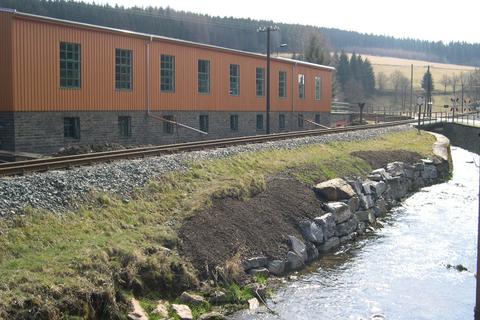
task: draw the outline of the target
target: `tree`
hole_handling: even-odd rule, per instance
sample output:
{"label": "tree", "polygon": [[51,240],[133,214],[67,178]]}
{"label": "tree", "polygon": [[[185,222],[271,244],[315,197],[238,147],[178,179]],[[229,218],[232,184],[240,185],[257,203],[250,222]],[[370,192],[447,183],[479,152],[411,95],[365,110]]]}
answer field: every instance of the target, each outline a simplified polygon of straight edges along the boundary
{"label": "tree", "polygon": [[347,55],[343,50],[340,55],[338,64],[336,69],[337,71],[336,73],[338,81],[343,90],[343,87],[344,89],[347,82],[350,77],[350,69],[349,60]]}
{"label": "tree", "polygon": [[385,73],[383,72],[379,72],[376,77],[377,87],[380,92],[384,91],[387,85],[388,79]]}
{"label": "tree", "polygon": [[330,63],[330,56],[327,49],[325,47],[321,42],[317,34],[313,34],[310,38],[309,43],[305,51],[304,57],[306,61],[318,64],[326,65]]}
{"label": "tree", "polygon": [[397,70],[395,70],[390,76],[390,81],[392,85],[393,91],[393,104],[397,104],[398,103],[398,99],[401,98],[402,107],[403,109],[404,99],[406,88],[408,88],[409,82],[408,78],[404,76],[404,75],[401,71]]}
{"label": "tree", "polygon": [[422,89],[426,92],[427,102],[430,102],[431,100],[431,95],[434,89],[433,77],[431,75],[429,67],[428,68],[424,75],[422,79],[421,85]]}
{"label": "tree", "polygon": [[372,65],[371,65],[370,61],[366,58],[362,61],[361,57],[359,57],[360,68],[360,72],[359,77],[365,91],[366,96],[369,97],[374,94],[375,88],[375,76]]}

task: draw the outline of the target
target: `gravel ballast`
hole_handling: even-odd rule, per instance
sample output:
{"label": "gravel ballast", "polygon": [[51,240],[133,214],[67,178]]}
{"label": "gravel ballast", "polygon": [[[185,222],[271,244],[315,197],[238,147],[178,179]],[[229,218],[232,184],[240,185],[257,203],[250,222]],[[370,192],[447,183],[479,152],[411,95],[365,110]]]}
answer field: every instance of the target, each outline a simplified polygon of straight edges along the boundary
{"label": "gravel ballast", "polygon": [[130,160],[121,160],[110,163],[105,163],[71,169],[30,174],[25,176],[0,178],[0,216],[8,216],[22,213],[26,207],[44,209],[55,212],[60,213],[77,208],[85,196],[95,191],[113,194],[128,199],[135,189],[143,186],[150,180],[164,173],[188,169],[188,165],[193,160],[216,159],[228,157],[239,153],[278,149],[294,149],[305,145],[326,143],[336,141],[356,141],[372,139],[388,133],[406,131],[412,128],[407,125],[381,128],[292,139],[214,149]]}

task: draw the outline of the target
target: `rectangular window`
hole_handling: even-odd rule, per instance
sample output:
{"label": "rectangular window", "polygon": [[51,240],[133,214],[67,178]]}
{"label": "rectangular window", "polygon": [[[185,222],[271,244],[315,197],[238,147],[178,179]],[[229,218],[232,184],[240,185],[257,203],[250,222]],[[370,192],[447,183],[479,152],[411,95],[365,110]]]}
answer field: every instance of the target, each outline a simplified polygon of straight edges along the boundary
{"label": "rectangular window", "polygon": [[81,49],[80,44],[74,43],[60,42],[60,88],[81,88]]}
{"label": "rectangular window", "polygon": [[285,129],[285,114],[279,114],[279,129]]}
{"label": "rectangular window", "polygon": [[[173,123],[165,121],[163,123],[163,133],[168,134],[173,134],[174,132],[174,127]],[[165,115],[164,114],[163,119],[170,121],[174,121],[174,117],[171,115]]]}
{"label": "rectangular window", "polygon": [[256,95],[257,97],[261,97],[265,95],[265,69],[263,68],[256,68]]}
{"label": "rectangular window", "polygon": [[304,124],[303,114],[298,114],[298,127],[301,128],[305,125]]}
{"label": "rectangular window", "polygon": [[238,131],[238,115],[230,115],[230,127],[231,131]]}
{"label": "rectangular window", "polygon": [[238,64],[230,64],[230,95],[237,96],[239,96],[240,92],[240,68]]}
{"label": "rectangular window", "polygon": [[161,55],[161,86],[160,90],[163,92],[175,92],[175,57],[170,55]]}
{"label": "rectangular window", "polygon": [[208,132],[209,128],[209,122],[208,115],[200,115],[199,117],[199,121],[200,129],[201,131]]}
{"label": "rectangular window", "polygon": [[79,117],[65,117],[64,120],[64,137],[67,138],[80,139],[80,121]]}
{"label": "rectangular window", "polygon": [[201,93],[206,94],[210,93],[210,61],[206,60],[198,60],[198,92]]}
{"label": "rectangular window", "polygon": [[298,77],[298,90],[300,100],[305,98],[305,76],[303,74],[299,74]]}
{"label": "rectangular window", "polygon": [[129,116],[119,116],[118,119],[119,133],[121,137],[130,137],[131,135],[131,117]]}
{"label": "rectangular window", "polygon": [[279,71],[279,97],[282,98],[286,98],[287,94],[287,75],[285,71]]}
{"label": "rectangular window", "polygon": [[264,125],[263,122],[263,114],[257,114],[256,117],[256,129],[259,130],[263,130]]}
{"label": "rectangular window", "polygon": [[315,100],[321,100],[321,78],[319,77],[315,77]]}
{"label": "rectangular window", "polygon": [[315,114],[315,122],[318,124],[320,124],[320,114]]}
{"label": "rectangular window", "polygon": [[132,90],[132,62],[133,54],[131,50],[115,49],[115,88],[121,90]]}

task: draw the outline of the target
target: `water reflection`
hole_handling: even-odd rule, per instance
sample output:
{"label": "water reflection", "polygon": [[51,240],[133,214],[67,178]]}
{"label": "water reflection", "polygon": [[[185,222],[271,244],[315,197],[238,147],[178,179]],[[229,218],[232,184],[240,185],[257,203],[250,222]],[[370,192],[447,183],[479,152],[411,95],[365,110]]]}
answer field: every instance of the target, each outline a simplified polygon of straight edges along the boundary
{"label": "water reflection", "polygon": [[[478,156],[459,148],[453,148],[454,173],[452,180],[446,183],[426,188],[407,199],[402,206],[395,209],[383,228],[373,235],[345,248],[341,252],[325,257],[314,266],[313,272],[306,274],[277,292],[268,305],[279,314],[252,314],[246,311],[236,315],[231,319],[370,319],[375,315],[381,315],[388,319],[473,319],[474,296],[475,290],[476,232],[478,204],[478,170],[472,160],[478,161]],[[447,268],[447,264],[454,265],[461,264],[469,270],[462,272]]]}

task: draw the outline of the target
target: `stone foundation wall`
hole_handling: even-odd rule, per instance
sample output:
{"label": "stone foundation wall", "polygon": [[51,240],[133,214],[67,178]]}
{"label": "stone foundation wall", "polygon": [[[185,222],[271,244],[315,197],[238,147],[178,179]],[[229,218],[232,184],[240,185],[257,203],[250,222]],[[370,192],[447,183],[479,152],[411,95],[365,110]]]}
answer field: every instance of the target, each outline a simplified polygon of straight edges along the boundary
{"label": "stone foundation wall", "polygon": [[422,126],[422,130],[423,129],[434,132],[439,133],[445,136],[450,140],[452,145],[458,146],[475,153],[480,154],[480,127],[477,127],[453,123],[437,123],[435,124]]}
{"label": "stone foundation wall", "polygon": [[0,150],[7,150],[12,151],[15,149],[14,130],[14,114],[10,112],[0,112]]}
{"label": "stone foundation wall", "polygon": [[[226,137],[265,134],[265,113],[251,112],[186,112],[172,111],[152,112],[156,116],[174,116],[177,122],[199,129],[199,115],[209,115],[209,134],[205,135],[180,127],[176,127],[173,133],[164,133],[163,122],[147,115],[147,112],[115,111],[113,112],[26,112],[10,114],[10,118],[0,116],[0,123],[7,123],[8,130],[0,132],[5,146],[10,150],[43,153],[53,153],[66,146],[111,143],[118,143],[123,145],[160,144],[166,144],[200,140],[208,140]],[[298,113],[285,112],[285,129],[279,129],[279,112],[272,112],[270,121],[272,132],[303,130],[317,128],[312,124],[305,121],[303,127],[298,126]],[[64,137],[64,117],[80,117],[80,138],[76,139]],[[127,137],[120,136],[118,121],[118,116],[131,116],[131,136]],[[315,121],[315,114],[320,114],[320,120],[322,125],[330,126],[330,113],[323,113],[303,112],[304,120]],[[234,131],[230,130],[230,117],[233,113],[238,115],[238,130]],[[256,130],[256,114],[263,114],[264,121],[263,130]]]}
{"label": "stone foundation wall", "polygon": [[262,256],[245,259],[243,265],[246,272],[250,274],[271,274],[279,276],[286,273],[302,269],[306,264],[316,259],[322,254],[333,250],[342,244],[352,240],[382,225],[380,219],[385,216],[390,209],[395,206],[410,193],[426,186],[442,181],[449,173],[448,160],[436,160],[423,160],[417,164],[411,165],[400,162],[389,163],[386,167],[375,170],[365,179],[346,180],[339,178],[320,183],[314,189],[318,196],[322,201],[322,210],[327,213],[310,220],[302,220],[298,226],[303,238],[299,239],[293,236],[288,236],[289,250],[285,254],[285,258],[280,260],[270,260],[266,257]]}

